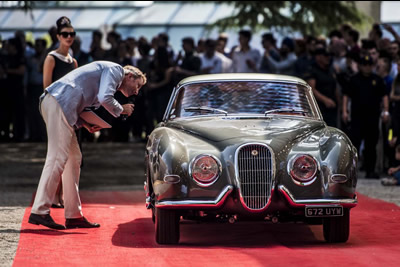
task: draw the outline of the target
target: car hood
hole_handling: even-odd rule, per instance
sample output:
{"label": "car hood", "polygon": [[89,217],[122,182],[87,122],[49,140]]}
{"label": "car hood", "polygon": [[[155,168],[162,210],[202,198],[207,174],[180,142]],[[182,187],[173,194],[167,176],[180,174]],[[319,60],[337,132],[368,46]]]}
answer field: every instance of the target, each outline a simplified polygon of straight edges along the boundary
{"label": "car hood", "polygon": [[287,140],[293,140],[303,136],[317,129],[321,128],[325,125],[322,121],[312,120],[301,118],[287,118],[277,117],[257,119],[249,119],[225,117],[209,118],[202,118],[178,120],[169,122],[166,126],[174,128],[216,142],[237,138],[252,140],[259,140],[261,141],[275,138]]}

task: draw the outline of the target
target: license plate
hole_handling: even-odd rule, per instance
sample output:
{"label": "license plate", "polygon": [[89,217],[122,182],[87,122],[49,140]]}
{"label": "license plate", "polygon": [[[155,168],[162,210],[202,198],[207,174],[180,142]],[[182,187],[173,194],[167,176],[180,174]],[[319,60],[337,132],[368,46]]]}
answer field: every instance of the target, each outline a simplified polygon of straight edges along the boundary
{"label": "license plate", "polygon": [[305,209],[305,216],[308,217],[326,217],[343,216],[343,207],[341,206],[306,206]]}

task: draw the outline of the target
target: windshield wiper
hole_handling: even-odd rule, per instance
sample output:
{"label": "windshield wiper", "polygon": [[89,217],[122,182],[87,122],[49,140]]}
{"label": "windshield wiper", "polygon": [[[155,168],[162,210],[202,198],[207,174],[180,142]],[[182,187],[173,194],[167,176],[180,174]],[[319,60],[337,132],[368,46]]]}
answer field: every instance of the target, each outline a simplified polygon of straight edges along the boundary
{"label": "windshield wiper", "polygon": [[220,109],[217,109],[204,106],[200,106],[202,107],[188,107],[183,109],[186,111],[204,111],[216,113],[222,113],[226,115],[228,114],[228,112],[224,110]]}
{"label": "windshield wiper", "polygon": [[306,112],[303,110],[296,109],[290,108],[284,108],[280,109],[276,109],[270,110],[265,111],[264,115],[266,115],[274,113],[300,113],[304,116],[306,116]]}

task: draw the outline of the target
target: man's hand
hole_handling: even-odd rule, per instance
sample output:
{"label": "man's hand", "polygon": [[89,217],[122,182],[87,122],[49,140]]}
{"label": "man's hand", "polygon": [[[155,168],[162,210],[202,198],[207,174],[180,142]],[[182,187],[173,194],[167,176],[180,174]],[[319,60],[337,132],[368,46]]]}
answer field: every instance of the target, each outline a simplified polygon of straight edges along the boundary
{"label": "man's hand", "polygon": [[323,101],[326,107],[329,108],[334,108],[336,107],[336,103],[331,99],[327,97],[323,100]]}
{"label": "man's hand", "polygon": [[134,104],[124,104],[123,106],[122,104],[123,110],[121,113],[121,114],[125,114],[129,116],[131,116],[132,113],[134,109]]}
{"label": "man's hand", "polygon": [[395,172],[399,171],[400,168],[398,167],[391,167],[393,168],[389,168],[388,173],[389,175],[393,175]]}
{"label": "man's hand", "polygon": [[393,136],[391,140],[390,139],[389,144],[391,147],[395,147],[397,143],[397,136]]}
{"label": "man's hand", "polygon": [[385,123],[389,122],[390,118],[390,113],[386,111],[385,111],[383,112],[382,113],[382,119],[384,123]]}
{"label": "man's hand", "polygon": [[347,124],[349,121],[349,116],[347,112],[348,111],[343,111],[342,114],[342,119],[345,124]]}
{"label": "man's hand", "polygon": [[395,31],[391,25],[387,24],[383,24],[381,25],[385,28],[384,29],[393,34],[394,32],[395,34]]}
{"label": "man's hand", "polygon": [[89,123],[84,122],[83,125],[83,127],[87,129],[87,132],[88,130],[91,134],[92,133],[96,132],[102,129],[100,126],[88,124]]}

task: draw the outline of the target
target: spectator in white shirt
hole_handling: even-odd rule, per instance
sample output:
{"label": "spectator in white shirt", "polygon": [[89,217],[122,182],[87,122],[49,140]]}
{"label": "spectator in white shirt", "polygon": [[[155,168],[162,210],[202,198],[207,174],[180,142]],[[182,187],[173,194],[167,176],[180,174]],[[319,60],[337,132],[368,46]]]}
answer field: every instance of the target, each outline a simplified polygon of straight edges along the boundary
{"label": "spectator in white shirt", "polygon": [[232,71],[232,60],[228,57],[229,53],[225,53],[226,41],[227,40],[220,36],[217,40],[216,50],[215,55],[216,53],[216,56],[220,57],[222,61],[222,72],[225,73],[231,73]]}
{"label": "spectator in white shirt", "polygon": [[258,68],[261,60],[260,52],[256,49],[252,49],[249,44],[252,36],[251,32],[247,30],[241,30],[239,33],[239,46],[233,51],[232,56],[232,69],[234,73],[251,73],[258,72]]}
{"label": "spectator in white shirt", "polygon": [[225,33],[220,33],[217,39],[217,46],[216,51],[224,55],[228,58],[230,58],[230,49],[227,48],[228,39],[228,35]]}
{"label": "spectator in white shirt", "polygon": [[207,39],[205,42],[205,51],[201,56],[201,72],[205,74],[210,74],[221,73],[222,71],[222,59],[218,56],[216,54],[216,41],[212,39]]}

